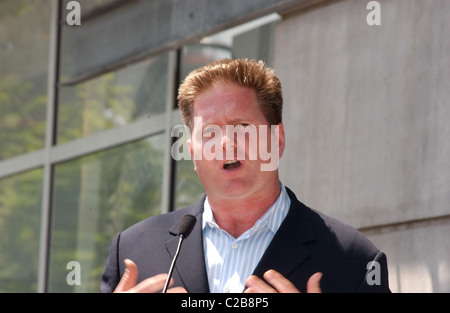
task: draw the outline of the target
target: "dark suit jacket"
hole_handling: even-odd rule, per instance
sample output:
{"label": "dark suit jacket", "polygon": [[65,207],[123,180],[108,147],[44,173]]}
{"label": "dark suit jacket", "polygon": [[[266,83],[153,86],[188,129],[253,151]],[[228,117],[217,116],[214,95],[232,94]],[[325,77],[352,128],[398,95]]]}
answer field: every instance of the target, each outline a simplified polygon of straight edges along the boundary
{"label": "dark suit jacket", "polygon": [[[253,273],[260,277],[269,269],[275,269],[285,276],[302,292],[306,292],[306,283],[309,277],[316,272],[322,272],[321,287],[323,292],[389,292],[387,260],[385,254],[379,250],[365,237],[353,228],[308,207],[298,201],[293,192],[287,189],[291,202],[289,212]],[[189,293],[209,293],[209,288],[204,259],[201,222],[205,195],[198,203],[167,214],[151,217],[138,223],[119,234],[113,240],[107,264],[101,279],[100,290],[104,292],[113,292],[124,271],[124,259],[129,258],[135,262],[139,270],[138,282],[160,273],[167,273],[179,241],[177,236],[180,219],[186,214],[191,214],[197,217],[197,222],[191,234],[183,243],[173,274],[175,286],[183,286]],[[379,266],[367,266],[372,261],[378,262]]]}

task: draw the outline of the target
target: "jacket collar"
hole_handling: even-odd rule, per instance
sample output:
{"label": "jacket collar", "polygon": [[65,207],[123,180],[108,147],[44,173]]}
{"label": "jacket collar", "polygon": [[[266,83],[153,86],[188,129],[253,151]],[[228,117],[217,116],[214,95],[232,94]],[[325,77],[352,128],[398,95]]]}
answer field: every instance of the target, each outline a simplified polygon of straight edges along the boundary
{"label": "jacket collar", "polygon": [[169,230],[169,231],[174,237],[166,242],[166,248],[171,258],[175,255],[179,240],[178,233],[179,224],[182,216],[181,211],[185,214],[191,214],[196,217],[197,221],[189,237],[183,241],[179,256],[175,267],[174,274],[177,274],[186,290],[191,293],[209,293],[209,285],[207,276],[203,250],[203,243],[201,223],[205,194],[198,202],[190,206],[180,210],[180,217]]}
{"label": "jacket collar", "polygon": [[298,266],[310,256],[310,252],[303,244],[315,240],[315,236],[313,226],[309,218],[309,209],[297,199],[295,195],[290,189],[286,188],[291,201],[289,212],[263,256],[255,269],[253,274],[261,277],[268,269],[273,269],[279,272],[286,277]]}
{"label": "jacket collar", "polygon": [[[315,240],[315,235],[312,223],[309,218],[309,209],[297,199],[295,195],[290,189],[286,187],[291,203],[288,214],[281,225],[260,261],[256,267],[253,274],[261,277],[268,269],[273,269],[279,272],[286,277],[298,266],[306,260],[310,255],[309,250],[303,244]],[[188,292],[201,293],[209,292],[209,286],[207,276],[203,250],[202,223],[203,206],[206,195],[204,195],[198,202],[181,210],[186,214],[192,214],[198,219],[191,234],[183,243],[175,269]],[[174,237],[166,243],[167,250],[172,258],[174,255],[178,244],[179,238],[177,237],[179,224],[179,220],[168,230]]]}

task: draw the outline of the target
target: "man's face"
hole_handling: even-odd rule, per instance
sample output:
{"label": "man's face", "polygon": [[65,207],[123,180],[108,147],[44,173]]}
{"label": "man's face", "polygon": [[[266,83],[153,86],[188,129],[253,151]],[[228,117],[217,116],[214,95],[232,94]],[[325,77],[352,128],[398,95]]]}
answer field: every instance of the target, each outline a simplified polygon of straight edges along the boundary
{"label": "man's face", "polygon": [[[229,83],[219,83],[197,96],[194,102],[193,116],[194,120],[191,138],[188,142],[189,149],[198,175],[208,195],[218,197],[222,199],[243,199],[263,193],[269,188],[279,185],[277,162],[284,150],[284,130],[282,124],[277,125],[277,131],[271,131],[271,128],[259,107],[255,90]],[[238,128],[250,130],[257,138],[248,134],[241,136],[231,133],[230,129],[240,130]],[[269,170],[261,170],[271,162],[276,165]],[[272,157],[276,160],[267,160],[268,153],[272,152]],[[202,154],[201,160],[198,155]]]}

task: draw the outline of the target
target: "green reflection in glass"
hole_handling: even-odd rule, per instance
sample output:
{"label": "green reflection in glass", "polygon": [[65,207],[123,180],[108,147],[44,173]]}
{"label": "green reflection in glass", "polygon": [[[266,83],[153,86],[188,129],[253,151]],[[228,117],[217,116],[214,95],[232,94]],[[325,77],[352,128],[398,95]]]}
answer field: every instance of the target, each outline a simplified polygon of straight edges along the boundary
{"label": "green reflection in glass", "polygon": [[192,204],[200,200],[201,197],[205,192],[204,188],[199,179],[196,172],[195,172],[193,164],[191,160],[181,160],[176,162],[175,173],[175,209],[179,209]]}
{"label": "green reflection in glass", "polygon": [[166,54],[125,68],[115,72],[111,72],[77,85],[60,88],[59,95],[57,138],[58,144],[79,138],[88,136],[94,133],[126,124],[142,118],[147,118],[153,114],[162,113],[165,109],[167,84],[167,70],[168,58]]}
{"label": "green reflection in glass", "polygon": [[0,2],[0,160],[44,148],[47,93],[47,81],[51,1],[43,0],[14,0]]}
{"label": "green reflection in glass", "polygon": [[43,169],[37,169],[25,173],[13,176],[0,180],[0,236],[2,239],[0,241],[0,292],[37,292],[37,279],[39,252],[39,243],[42,187],[43,173]]}
{"label": "green reflection in glass", "polygon": [[[197,202],[200,198],[205,192],[204,188],[199,179],[197,174],[194,169],[193,160],[188,160],[182,159],[181,156],[173,156],[180,161],[175,161],[175,170],[174,168],[175,175],[174,179],[175,183],[174,188],[174,209],[179,209]],[[179,137],[174,140],[182,147],[187,147],[187,134],[184,133]],[[178,151],[179,153],[183,153],[183,151]]]}
{"label": "green reflection in glass", "polygon": [[[163,166],[163,145],[164,133],[139,141],[64,163],[55,166],[53,201],[53,223],[51,233],[51,245],[49,291],[54,292],[98,292],[100,278],[106,264],[111,242],[116,233],[147,217],[161,213],[162,172]],[[70,261],[80,262],[81,285],[69,285],[66,280],[70,271],[65,268]]]}

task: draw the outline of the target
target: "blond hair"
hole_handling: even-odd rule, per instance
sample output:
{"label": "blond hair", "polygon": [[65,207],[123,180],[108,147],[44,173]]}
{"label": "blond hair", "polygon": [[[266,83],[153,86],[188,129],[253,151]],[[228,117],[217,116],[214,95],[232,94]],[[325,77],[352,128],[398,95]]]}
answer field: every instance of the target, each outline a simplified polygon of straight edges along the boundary
{"label": "blond hair", "polygon": [[212,87],[217,83],[233,83],[239,86],[251,88],[255,90],[259,106],[269,125],[276,125],[282,122],[282,109],[283,101],[280,81],[275,75],[274,70],[266,66],[263,61],[250,60],[246,59],[222,59],[209,64],[193,71],[185,78],[178,91],[178,102],[183,122],[187,126],[192,127],[193,104],[196,97]]}

